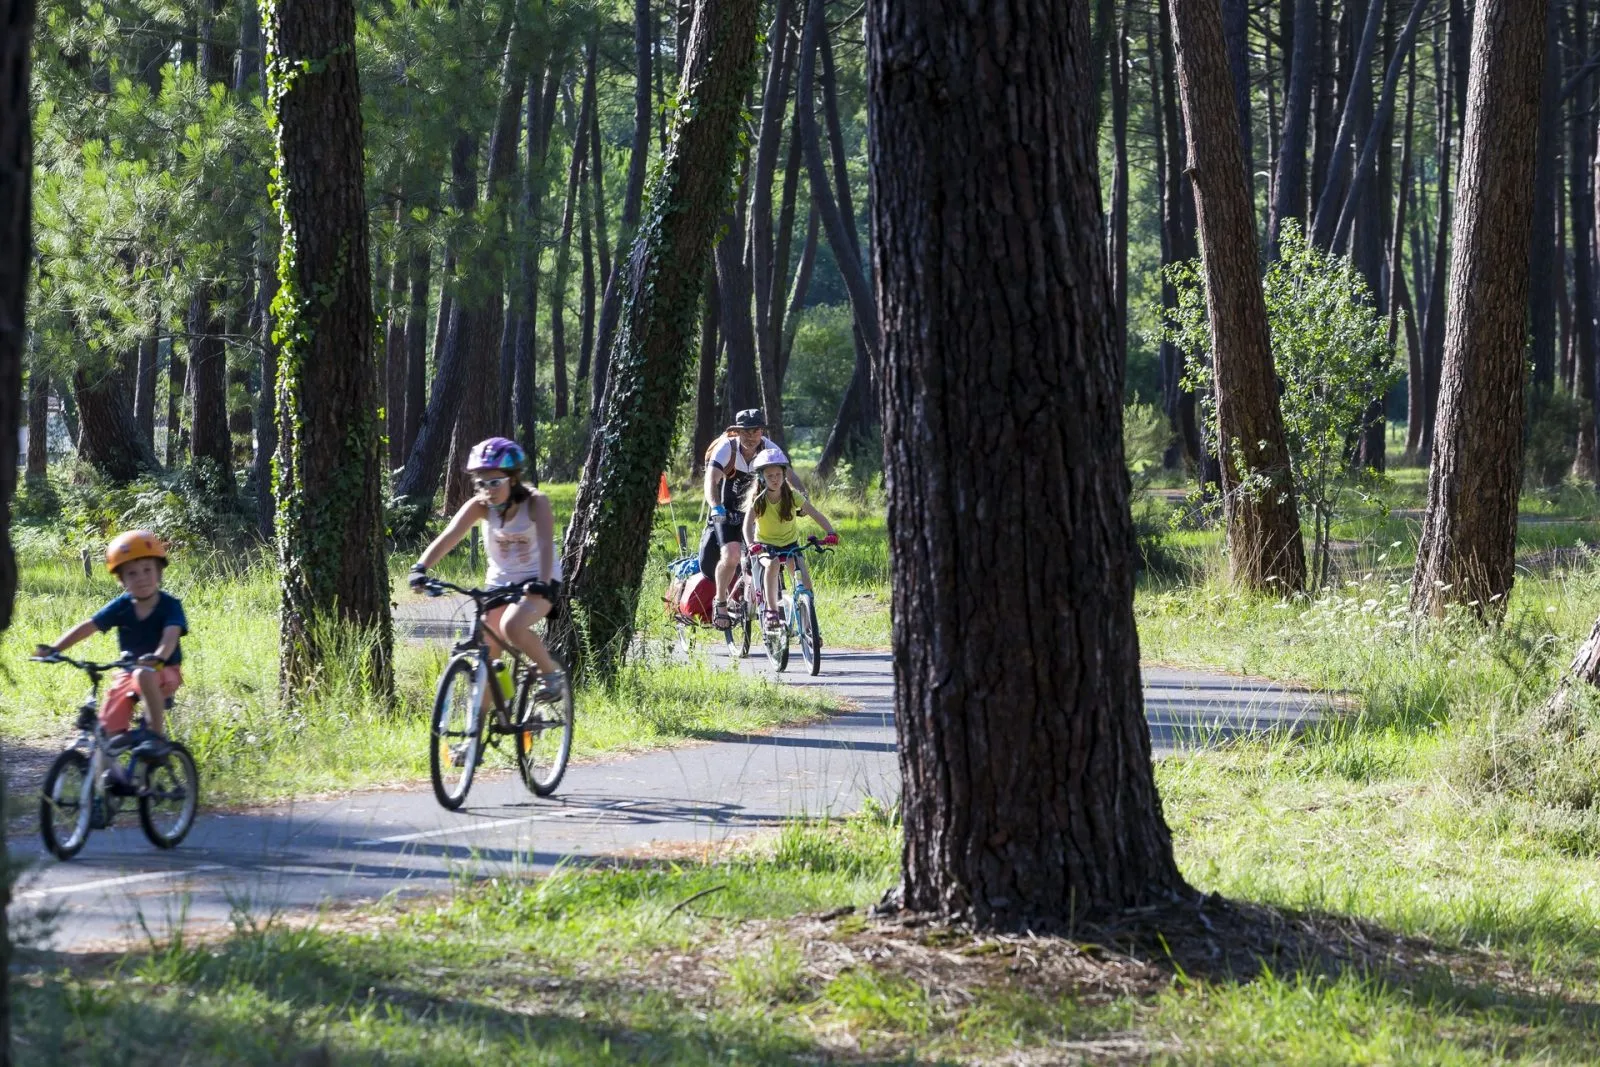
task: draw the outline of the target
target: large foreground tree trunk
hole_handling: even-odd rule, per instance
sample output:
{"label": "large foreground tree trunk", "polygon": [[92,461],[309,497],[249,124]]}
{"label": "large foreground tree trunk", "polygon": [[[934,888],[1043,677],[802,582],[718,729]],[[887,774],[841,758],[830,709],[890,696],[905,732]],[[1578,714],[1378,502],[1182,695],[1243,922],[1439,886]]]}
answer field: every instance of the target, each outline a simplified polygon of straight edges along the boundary
{"label": "large foreground tree trunk", "polygon": [[1521,472],[1526,323],[1535,146],[1545,34],[1545,0],[1480,0],[1474,16],[1469,87],[1457,205],[1456,252],[1451,261],[1445,351],[1427,511],[1412,584],[1412,609],[1438,614],[1449,603],[1473,604],[1480,615],[1502,614],[1514,580],[1517,509]]}
{"label": "large foreground tree trunk", "polygon": [[[879,371],[893,587],[896,718],[904,793],[903,907],[1000,927],[1041,929],[1089,915],[1168,898],[1183,887],[1154,785],[1132,607],[1133,539],[1121,440],[1122,372],[1116,361],[1097,183],[1088,4],[1024,0],[870,0],[867,11],[873,245],[883,330]],[[1001,529],[1008,549],[970,551]]]}
{"label": "large foreground tree trunk", "polygon": [[[27,341],[26,296],[32,261],[31,226],[32,151],[30,93],[30,61],[34,12],[33,0],[0,0],[0,631],[10,626],[18,574],[10,539],[10,504],[15,487],[17,464],[17,432],[20,421],[22,364]],[[9,934],[6,921],[11,879],[5,844],[0,841],[0,1067],[11,1064],[9,993]],[[4,776],[0,771],[0,811],[5,811]]]}
{"label": "large foreground tree trunk", "polygon": [[1235,581],[1251,589],[1288,593],[1301,589],[1305,580],[1304,551],[1280,409],[1264,298],[1261,287],[1249,191],[1244,181],[1238,127],[1217,0],[1172,0],[1180,95],[1186,124],[1211,335],[1218,441],[1231,573]]}
{"label": "large foreground tree trunk", "polygon": [[[564,562],[578,625],[584,629],[595,670],[602,676],[619,665],[630,638],[655,507],[658,477],[667,464],[691,355],[698,341],[700,300],[712,247],[726,204],[744,98],[754,76],[757,0],[697,0],[679,96],[693,105],[678,113],[626,274],[629,287],[612,359],[605,408],[592,444],[566,540]],[[559,647],[574,665],[579,641],[569,625]]]}
{"label": "large foreground tree trunk", "polygon": [[276,124],[277,209],[282,229],[278,277],[281,289],[276,333],[282,338],[278,373],[280,436],[277,479],[279,557],[282,569],[281,682],[286,696],[313,676],[325,658],[350,652],[328,646],[335,624],[358,627],[372,638],[359,644],[371,656],[365,667],[372,686],[380,695],[390,692],[392,640],[382,495],[382,400],[375,347],[364,179],[361,101],[356,62],[354,0],[271,0],[267,25],[269,102]]}

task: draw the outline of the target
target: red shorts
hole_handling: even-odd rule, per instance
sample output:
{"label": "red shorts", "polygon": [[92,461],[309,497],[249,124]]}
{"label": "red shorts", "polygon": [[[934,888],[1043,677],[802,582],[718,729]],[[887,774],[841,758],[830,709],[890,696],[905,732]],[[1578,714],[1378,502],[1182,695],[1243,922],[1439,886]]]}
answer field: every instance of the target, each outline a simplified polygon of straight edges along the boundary
{"label": "red shorts", "polygon": [[[139,696],[139,687],[131,672],[123,671],[117,674],[109,689],[99,714],[100,722],[107,733],[119,733],[131,728],[134,705]],[[160,688],[164,698],[171,699],[183,682],[180,669],[176,666],[167,666],[160,669],[158,676]]]}

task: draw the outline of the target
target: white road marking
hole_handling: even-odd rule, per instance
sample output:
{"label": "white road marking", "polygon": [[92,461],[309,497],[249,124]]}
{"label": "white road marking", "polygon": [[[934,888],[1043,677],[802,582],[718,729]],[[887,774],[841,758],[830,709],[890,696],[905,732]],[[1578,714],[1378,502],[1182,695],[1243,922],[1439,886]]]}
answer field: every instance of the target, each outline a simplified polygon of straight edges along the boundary
{"label": "white road marking", "polygon": [[636,805],[636,801],[622,801],[589,808],[557,810],[513,819],[482,819],[456,826],[392,835],[384,837],[358,840],[353,843],[355,847],[368,847],[383,844],[401,843],[457,835],[463,835],[485,830],[509,827],[537,822],[580,817],[587,814],[624,809]]}
{"label": "white road marking", "polygon": [[14,899],[21,900],[41,899],[45,897],[112,888],[179,877],[186,875],[226,869],[223,864],[204,864],[193,867],[167,871],[154,872],[30,890],[17,894]]}

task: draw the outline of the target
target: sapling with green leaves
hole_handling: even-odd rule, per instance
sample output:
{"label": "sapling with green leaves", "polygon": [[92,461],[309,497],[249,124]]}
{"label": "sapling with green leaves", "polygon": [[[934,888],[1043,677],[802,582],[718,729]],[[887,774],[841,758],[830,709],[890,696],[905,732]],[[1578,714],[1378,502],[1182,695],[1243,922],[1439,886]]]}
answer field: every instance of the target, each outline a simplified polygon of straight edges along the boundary
{"label": "sapling with green leaves", "polygon": [[[1371,399],[1382,396],[1401,378],[1385,323],[1364,280],[1347,259],[1314,249],[1296,225],[1286,224],[1280,235],[1280,258],[1269,265],[1263,282],[1282,412],[1297,497],[1313,525],[1313,584],[1327,583],[1333,524],[1352,496],[1367,499],[1384,484],[1382,474],[1356,464],[1352,445],[1363,426]],[[1164,311],[1156,340],[1170,341],[1186,354],[1184,385],[1204,397],[1204,429],[1213,450],[1217,428],[1212,396],[1212,368],[1204,286],[1198,260],[1169,265],[1163,272],[1177,290],[1177,305]]]}

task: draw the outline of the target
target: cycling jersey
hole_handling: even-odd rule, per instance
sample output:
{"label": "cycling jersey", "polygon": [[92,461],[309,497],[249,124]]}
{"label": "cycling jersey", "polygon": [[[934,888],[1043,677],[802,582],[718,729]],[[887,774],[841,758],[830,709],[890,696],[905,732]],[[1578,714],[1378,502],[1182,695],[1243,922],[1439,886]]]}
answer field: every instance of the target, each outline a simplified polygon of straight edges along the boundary
{"label": "cycling jersey", "polygon": [[[734,513],[742,515],[744,500],[753,479],[751,465],[752,459],[745,456],[736,438],[726,437],[710,455],[710,462],[725,473],[720,492],[720,504],[730,512],[729,521],[734,521]],[[763,436],[761,443],[755,454],[759,455],[761,450],[776,447],[770,438]]]}

